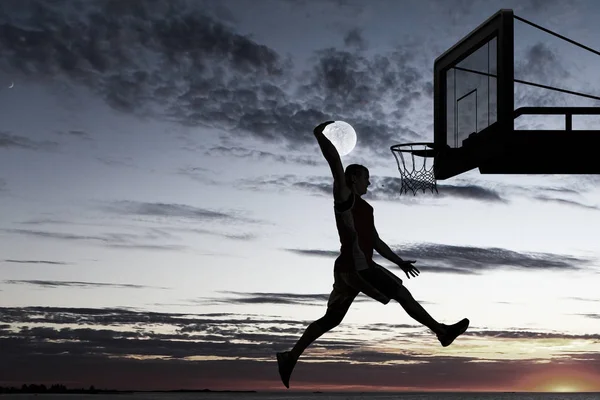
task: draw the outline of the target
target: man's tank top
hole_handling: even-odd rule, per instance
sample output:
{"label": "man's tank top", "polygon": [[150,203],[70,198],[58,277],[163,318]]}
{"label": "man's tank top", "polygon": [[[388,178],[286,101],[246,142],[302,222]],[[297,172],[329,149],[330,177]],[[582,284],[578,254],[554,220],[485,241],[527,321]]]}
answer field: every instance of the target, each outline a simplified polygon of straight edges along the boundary
{"label": "man's tank top", "polygon": [[336,223],[341,243],[340,256],[336,259],[334,269],[340,272],[347,272],[367,269],[372,262],[374,242],[373,241],[374,225],[373,208],[364,200],[359,196],[352,194],[347,201],[338,205],[334,205]]}

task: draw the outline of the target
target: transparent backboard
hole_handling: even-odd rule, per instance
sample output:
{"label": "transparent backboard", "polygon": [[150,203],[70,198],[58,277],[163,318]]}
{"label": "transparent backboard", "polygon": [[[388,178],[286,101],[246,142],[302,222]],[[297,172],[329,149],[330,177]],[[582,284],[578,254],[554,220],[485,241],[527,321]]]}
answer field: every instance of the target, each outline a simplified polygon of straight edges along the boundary
{"label": "transparent backboard", "polygon": [[[480,160],[475,158],[486,157],[486,149],[493,148],[490,144],[495,131],[509,132],[513,130],[514,94],[514,47],[513,14],[511,10],[502,10],[495,14],[436,59],[434,65],[434,142],[437,149],[445,153],[436,159],[436,179],[445,179],[460,174],[478,166]],[[478,147],[473,151],[473,145]]]}
{"label": "transparent backboard", "polygon": [[464,140],[470,135],[481,131],[497,121],[497,38],[494,37],[476,50],[466,58],[446,71],[446,131],[447,145],[454,148],[461,147]]}

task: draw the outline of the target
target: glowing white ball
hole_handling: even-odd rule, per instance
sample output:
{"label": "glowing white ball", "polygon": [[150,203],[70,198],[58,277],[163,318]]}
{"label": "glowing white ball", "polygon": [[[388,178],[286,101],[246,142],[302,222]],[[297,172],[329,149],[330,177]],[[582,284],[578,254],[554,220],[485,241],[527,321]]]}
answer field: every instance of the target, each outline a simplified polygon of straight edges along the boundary
{"label": "glowing white ball", "polygon": [[351,125],[343,121],[336,121],[333,123],[328,125],[324,128],[323,133],[332,143],[336,148],[341,156],[344,156],[350,153],[355,147],[357,140],[357,136],[355,131]]}

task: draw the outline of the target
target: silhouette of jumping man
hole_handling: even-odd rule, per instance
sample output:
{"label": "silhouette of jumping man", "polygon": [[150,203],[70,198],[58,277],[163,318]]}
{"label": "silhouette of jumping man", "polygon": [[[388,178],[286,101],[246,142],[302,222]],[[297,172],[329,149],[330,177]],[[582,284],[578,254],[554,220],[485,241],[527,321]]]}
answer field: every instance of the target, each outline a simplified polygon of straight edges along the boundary
{"label": "silhouette of jumping man", "polygon": [[393,252],[379,237],[374,225],[373,208],[361,196],[365,194],[370,183],[368,168],[354,163],[344,170],[340,157],[335,147],[323,133],[323,129],[335,121],[327,121],[314,128],[314,133],[324,156],[330,166],[334,181],[333,188],[335,218],[341,244],[341,251],[334,264],[334,285],[327,304],[327,310],[324,316],[310,324],[292,349],[288,351],[277,353],[277,359],[280,377],[284,385],[289,389],[289,381],[293,370],[300,356],[308,346],[322,335],[340,324],[356,296],[361,292],[385,305],[392,299],[397,301],[411,317],[431,330],[437,337],[442,346],[447,347],[468,328],[469,322],[466,318],[452,325],[441,324],[431,317],[403,285],[401,279],[372,260],[374,250],[387,259],[396,264],[406,273],[408,279],[418,276],[420,272],[413,264],[415,260],[404,260]]}

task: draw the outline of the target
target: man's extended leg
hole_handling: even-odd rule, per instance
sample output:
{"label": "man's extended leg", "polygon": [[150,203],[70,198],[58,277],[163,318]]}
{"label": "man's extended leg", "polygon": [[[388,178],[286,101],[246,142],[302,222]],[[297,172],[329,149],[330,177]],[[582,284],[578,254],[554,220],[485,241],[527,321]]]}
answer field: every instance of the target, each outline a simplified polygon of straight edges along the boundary
{"label": "man's extended leg", "polygon": [[452,325],[441,324],[434,320],[421,305],[417,302],[406,288],[402,284],[398,289],[398,295],[397,300],[409,315],[410,316],[433,331],[444,348],[445,347],[449,346],[457,337],[465,332],[469,325],[469,320],[466,318]]}
{"label": "man's extended leg", "polygon": [[396,290],[396,294],[393,298],[403,307],[407,314],[418,322],[427,327],[437,335],[445,333],[444,325],[436,321],[414,298],[405,286],[399,285]]}
{"label": "man's extended leg", "polygon": [[289,389],[289,379],[297,361],[307,347],[321,336],[341,323],[345,314],[345,311],[337,311],[329,308],[323,317],[309,325],[304,332],[291,351],[285,352],[277,353],[277,358],[280,376],[285,386]]}
{"label": "man's extended leg", "polygon": [[469,320],[465,318],[457,323],[452,325],[447,325],[437,322],[413,297],[406,287],[402,284],[402,280],[392,273],[383,267],[375,264],[374,268],[370,268],[364,276],[368,281],[380,291],[389,297],[395,299],[413,319],[425,326],[435,333],[442,346],[446,347],[452,343],[456,337],[465,332],[469,324]]}

